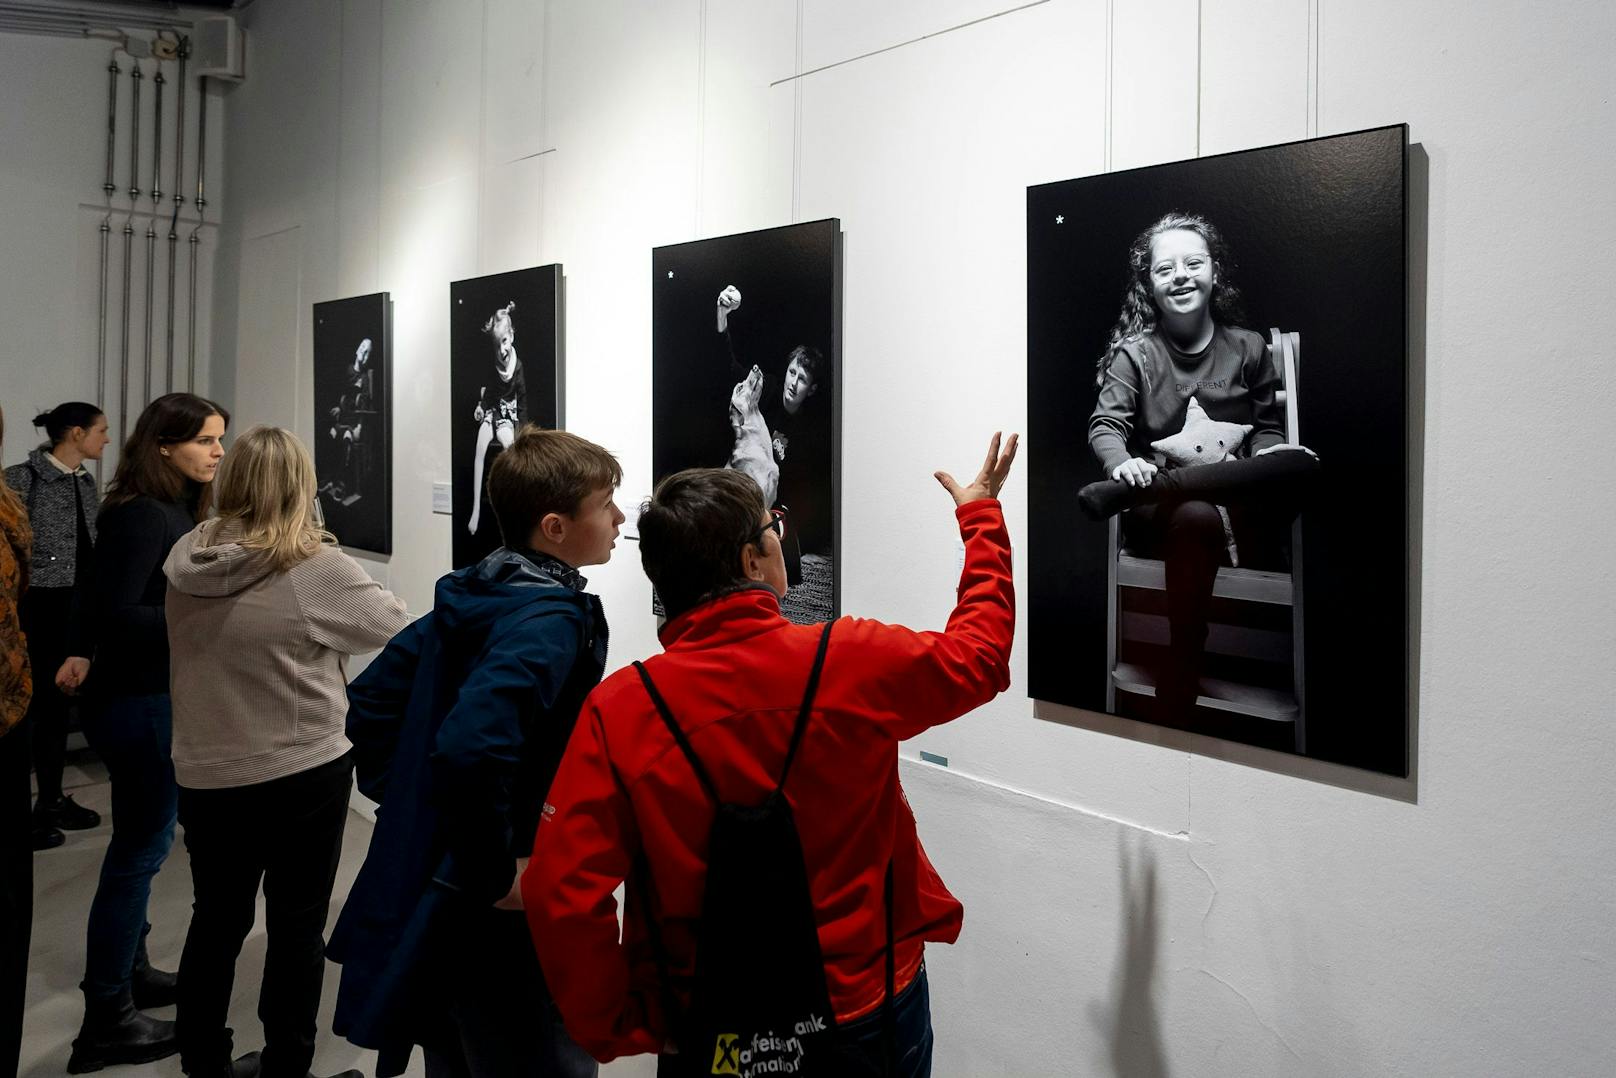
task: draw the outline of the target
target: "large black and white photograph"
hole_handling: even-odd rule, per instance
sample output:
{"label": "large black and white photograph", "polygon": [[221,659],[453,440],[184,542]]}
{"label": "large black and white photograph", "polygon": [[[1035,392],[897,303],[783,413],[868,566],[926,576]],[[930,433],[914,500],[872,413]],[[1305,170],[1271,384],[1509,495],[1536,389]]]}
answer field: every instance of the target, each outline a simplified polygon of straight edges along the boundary
{"label": "large black and white photograph", "polygon": [[388,348],[389,300],[387,292],[314,304],[314,342],[315,462],[318,481],[318,501],[326,526],[342,545],[386,555],[392,552],[391,514],[390,355]]}
{"label": "large black and white photograph", "polygon": [[1393,127],[1035,186],[1028,190],[1029,693],[1039,699],[1391,774],[1408,773],[1407,128]]}
{"label": "large black and white photograph", "polygon": [[554,264],[455,282],[451,286],[451,434],[453,565],[457,568],[473,564],[502,544],[497,522],[487,503],[485,476],[494,457],[510,444],[521,425],[531,422],[552,430],[561,426],[561,265]]}
{"label": "large black and white photograph", "polygon": [[839,613],[839,581],[836,573],[839,527],[839,404],[840,226],[836,218],[659,248],[653,250],[653,472],[657,480],[688,467],[728,467],[754,478],[767,504],[783,518],[789,589],[781,608],[787,619],[806,624],[830,619]]}

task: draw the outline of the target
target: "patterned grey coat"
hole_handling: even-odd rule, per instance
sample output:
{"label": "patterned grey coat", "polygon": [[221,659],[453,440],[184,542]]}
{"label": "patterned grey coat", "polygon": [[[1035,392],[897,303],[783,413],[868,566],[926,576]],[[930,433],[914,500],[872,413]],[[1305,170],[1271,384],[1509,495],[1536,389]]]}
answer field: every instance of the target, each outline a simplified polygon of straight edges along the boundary
{"label": "patterned grey coat", "polygon": [[34,588],[73,587],[76,577],[77,529],[76,511],[82,512],[92,544],[95,540],[99,498],[94,479],[86,470],[70,475],[47,459],[43,450],[34,449],[25,462],[5,469],[5,479],[27,508],[33,535],[33,547],[30,582]]}

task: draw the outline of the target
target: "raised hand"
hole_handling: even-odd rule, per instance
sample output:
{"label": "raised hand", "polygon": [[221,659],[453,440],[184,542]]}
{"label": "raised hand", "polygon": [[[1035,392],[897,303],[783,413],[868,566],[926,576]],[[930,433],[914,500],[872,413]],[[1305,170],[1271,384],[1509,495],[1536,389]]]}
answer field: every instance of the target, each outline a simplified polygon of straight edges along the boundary
{"label": "raised hand", "polygon": [[732,285],[728,285],[718,294],[716,310],[716,324],[717,332],[722,333],[727,329],[727,316],[741,305],[742,297],[738,289]]}
{"label": "raised hand", "polygon": [[1017,451],[1019,434],[1012,433],[1004,444],[1001,452],[1001,432],[996,432],[992,437],[985,461],[977,476],[967,485],[963,487],[946,471],[935,472],[934,476],[955,500],[957,506],[962,506],[972,501],[989,498],[997,498],[1008,475]]}

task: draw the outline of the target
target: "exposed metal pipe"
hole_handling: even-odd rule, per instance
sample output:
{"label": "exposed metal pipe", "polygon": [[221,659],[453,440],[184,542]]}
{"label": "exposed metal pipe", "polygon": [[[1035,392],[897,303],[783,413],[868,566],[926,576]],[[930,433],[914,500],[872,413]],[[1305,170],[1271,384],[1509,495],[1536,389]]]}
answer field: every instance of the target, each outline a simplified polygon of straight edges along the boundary
{"label": "exposed metal pipe", "polygon": [[197,158],[197,178],[195,203],[198,212],[199,226],[206,205],[205,192],[206,147],[207,129],[207,79],[204,75],[199,81],[199,122]]}
{"label": "exposed metal pipe", "polygon": [[190,23],[184,18],[153,13],[151,5],[122,5],[102,2],[93,7],[62,4],[29,3],[24,0],[0,0],[0,21],[38,27],[36,32],[57,34],[65,36],[109,36],[115,32],[107,28],[120,27],[128,29],[185,31]]}
{"label": "exposed metal pipe", "polygon": [[197,175],[195,204],[198,216],[196,227],[192,230],[188,241],[190,249],[190,267],[187,390],[195,393],[196,381],[196,336],[197,272],[200,240],[199,234],[204,222],[207,115],[207,80],[204,75],[199,80]]}
{"label": "exposed metal pipe", "polygon": [[123,228],[124,246],[123,275],[123,326],[120,344],[120,385],[119,438],[125,437],[128,430],[129,330],[131,318],[131,281],[132,247],[134,232],[131,213]]}
{"label": "exposed metal pipe", "polygon": [[181,37],[178,49],[178,78],[176,132],[176,148],[173,191],[173,200],[177,208],[183,205],[185,200],[183,192],[183,176],[185,121],[185,105],[187,89],[186,78],[187,63],[190,50],[189,37]]}
{"label": "exposed metal pipe", "polygon": [[[100,407],[105,395],[107,318],[110,226],[110,210],[99,226],[99,247],[100,263],[98,303],[97,372],[93,401]],[[100,480],[100,463],[99,458],[96,462],[96,480]],[[122,437],[123,432],[120,428],[117,436]]]}
{"label": "exposed metal pipe", "polygon": [[132,62],[132,114],[133,120],[130,156],[130,183],[129,196],[132,202],[140,197],[141,192],[138,186],[139,166],[140,100],[140,85],[143,75],[138,59]]}
{"label": "exposed metal pipe", "polygon": [[176,113],[176,139],[173,196],[174,207],[168,237],[168,277],[164,392],[172,392],[173,386],[176,303],[175,289],[177,254],[177,220],[185,201],[183,186],[186,84],[186,70],[189,53],[189,39],[181,36],[177,50],[179,68]]}
{"label": "exposed metal pipe", "polygon": [[116,127],[117,86],[121,70],[116,61],[116,50],[114,50],[108,64],[109,80],[108,107],[106,126],[106,166],[104,182],[102,188],[108,200],[116,190],[116,184],[114,178],[114,166]]}
{"label": "exposed metal pipe", "polygon": [[162,71],[160,62],[158,62],[154,80],[154,126],[152,156],[152,183],[150,192],[154,215],[162,195],[160,187],[162,116],[163,87],[166,81]]}
{"label": "exposed metal pipe", "polygon": [[142,406],[149,404],[152,399],[153,363],[153,323],[156,247],[157,234],[154,217],[146,231],[147,247],[145,290],[145,311],[144,372]]}

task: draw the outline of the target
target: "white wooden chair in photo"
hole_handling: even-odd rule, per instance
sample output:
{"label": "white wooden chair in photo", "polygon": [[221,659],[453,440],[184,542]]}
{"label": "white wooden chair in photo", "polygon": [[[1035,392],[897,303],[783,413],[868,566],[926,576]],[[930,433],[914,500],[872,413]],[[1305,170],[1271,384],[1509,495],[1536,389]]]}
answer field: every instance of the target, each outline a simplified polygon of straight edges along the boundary
{"label": "white wooden chair in photo", "polygon": [[[1203,676],[1196,706],[1293,726],[1295,752],[1306,752],[1303,608],[1303,549],[1300,517],[1292,524],[1290,572],[1221,567],[1213,587],[1213,598],[1290,608],[1290,632],[1219,622],[1215,616],[1209,625],[1205,652],[1268,663],[1290,664],[1290,689]],[[1118,660],[1123,644],[1130,641],[1167,648],[1169,629],[1167,616],[1127,609],[1122,589],[1165,591],[1165,566],[1160,559],[1136,556],[1124,548],[1120,516],[1109,520],[1106,710],[1114,714],[1119,691],[1152,698],[1156,692],[1155,674],[1146,665]],[[1268,350],[1283,383],[1278,398],[1284,414],[1286,441],[1299,446],[1298,393],[1299,334],[1271,330]]]}

